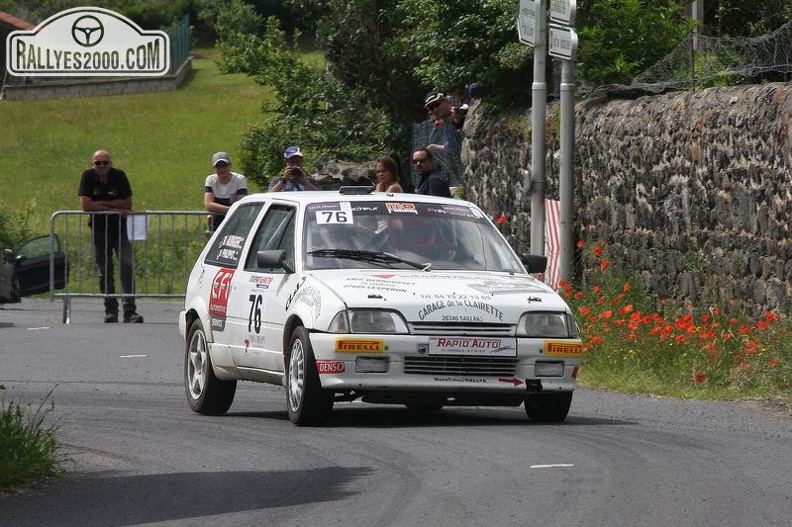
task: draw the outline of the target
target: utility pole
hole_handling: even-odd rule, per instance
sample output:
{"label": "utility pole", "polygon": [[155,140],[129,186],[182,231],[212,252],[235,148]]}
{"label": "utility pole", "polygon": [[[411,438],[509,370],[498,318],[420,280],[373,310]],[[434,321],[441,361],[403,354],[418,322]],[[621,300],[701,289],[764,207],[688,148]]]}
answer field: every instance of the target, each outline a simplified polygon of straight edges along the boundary
{"label": "utility pole", "polygon": [[573,254],[573,227],[574,167],[575,104],[574,97],[576,92],[574,62],[578,46],[577,35],[572,28],[576,13],[576,0],[551,0],[550,17],[552,22],[560,25],[551,25],[549,54],[562,60],[562,74],[560,90],[561,104],[559,196],[560,206],[558,280],[569,281],[571,277]]}
{"label": "utility pole", "polygon": [[546,73],[545,75],[547,46],[546,0],[521,0],[518,18],[518,35],[520,41],[534,47],[533,57],[534,61],[532,91],[532,130],[531,134],[532,162],[530,178],[526,175],[523,184],[523,189],[531,189],[531,226],[530,249],[531,254],[545,255],[544,229],[545,223],[545,184],[546,147],[545,141],[547,94]]}

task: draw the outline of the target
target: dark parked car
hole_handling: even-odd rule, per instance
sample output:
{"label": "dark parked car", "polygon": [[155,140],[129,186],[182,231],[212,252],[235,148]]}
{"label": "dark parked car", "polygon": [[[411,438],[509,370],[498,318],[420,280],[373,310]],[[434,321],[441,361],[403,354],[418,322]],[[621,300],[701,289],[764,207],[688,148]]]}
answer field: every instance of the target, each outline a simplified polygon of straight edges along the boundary
{"label": "dark parked car", "polygon": [[[22,297],[48,292],[50,288],[50,236],[43,236],[31,240],[22,245],[17,251],[5,249],[0,260],[0,303],[13,303],[20,302]],[[65,253],[61,250],[59,238],[55,237],[54,258],[54,273],[55,289],[64,289],[68,278],[68,271]]]}

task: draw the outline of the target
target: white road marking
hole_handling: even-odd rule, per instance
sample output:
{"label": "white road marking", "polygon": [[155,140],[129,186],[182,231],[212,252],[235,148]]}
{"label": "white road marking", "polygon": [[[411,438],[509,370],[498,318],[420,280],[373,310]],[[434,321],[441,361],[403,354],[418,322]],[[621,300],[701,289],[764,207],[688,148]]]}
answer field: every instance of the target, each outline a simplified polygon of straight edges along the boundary
{"label": "white road marking", "polygon": [[27,328],[28,331],[32,331],[45,330],[51,329],[51,327],[47,327],[45,326],[43,327],[35,327]]}
{"label": "white road marking", "polygon": [[147,357],[147,355],[143,354],[137,354],[133,355],[123,355],[119,357],[121,358],[138,358]]}
{"label": "white road marking", "polygon": [[532,465],[529,467],[533,469],[550,468],[556,468],[571,467],[575,466],[572,464],[568,464],[562,463],[560,464],[548,464]]}

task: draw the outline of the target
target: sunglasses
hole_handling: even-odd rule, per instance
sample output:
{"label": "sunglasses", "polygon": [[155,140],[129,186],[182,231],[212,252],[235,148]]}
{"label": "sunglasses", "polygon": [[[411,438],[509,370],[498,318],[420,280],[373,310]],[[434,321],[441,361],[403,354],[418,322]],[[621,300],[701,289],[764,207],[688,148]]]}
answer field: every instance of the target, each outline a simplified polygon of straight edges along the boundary
{"label": "sunglasses", "polygon": [[436,102],[426,106],[427,111],[430,113],[434,111],[436,109],[441,105],[441,102]]}
{"label": "sunglasses", "polygon": [[428,158],[417,158],[412,160],[413,164],[418,164],[423,163],[428,161]]}
{"label": "sunglasses", "polygon": [[95,161],[94,160],[93,165],[98,166],[106,166],[110,164],[110,161]]}
{"label": "sunglasses", "polygon": [[214,166],[219,168],[223,168],[229,166],[229,164],[224,162],[219,162],[214,165]]}

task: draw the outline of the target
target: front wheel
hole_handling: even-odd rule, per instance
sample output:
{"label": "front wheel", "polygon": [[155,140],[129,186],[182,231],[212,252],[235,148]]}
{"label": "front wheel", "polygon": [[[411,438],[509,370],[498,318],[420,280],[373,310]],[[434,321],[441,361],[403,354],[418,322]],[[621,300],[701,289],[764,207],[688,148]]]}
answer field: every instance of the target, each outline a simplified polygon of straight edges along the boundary
{"label": "front wheel", "polygon": [[304,327],[298,326],[291,335],[286,387],[287,403],[287,410],[290,421],[299,426],[308,426],[322,424],[328,419],[333,407],[333,393],[321,388],[317,367],[308,332]]}
{"label": "front wheel", "polygon": [[213,415],[223,414],[231,407],[235,394],[237,381],[222,381],[215,376],[204,330],[200,319],[196,319],[190,327],[185,351],[184,372],[184,381],[187,398],[191,409],[197,413]]}
{"label": "front wheel", "polygon": [[570,408],[573,392],[561,392],[559,393],[546,393],[530,394],[525,397],[525,409],[529,420],[539,422],[562,422],[567,416]]}

